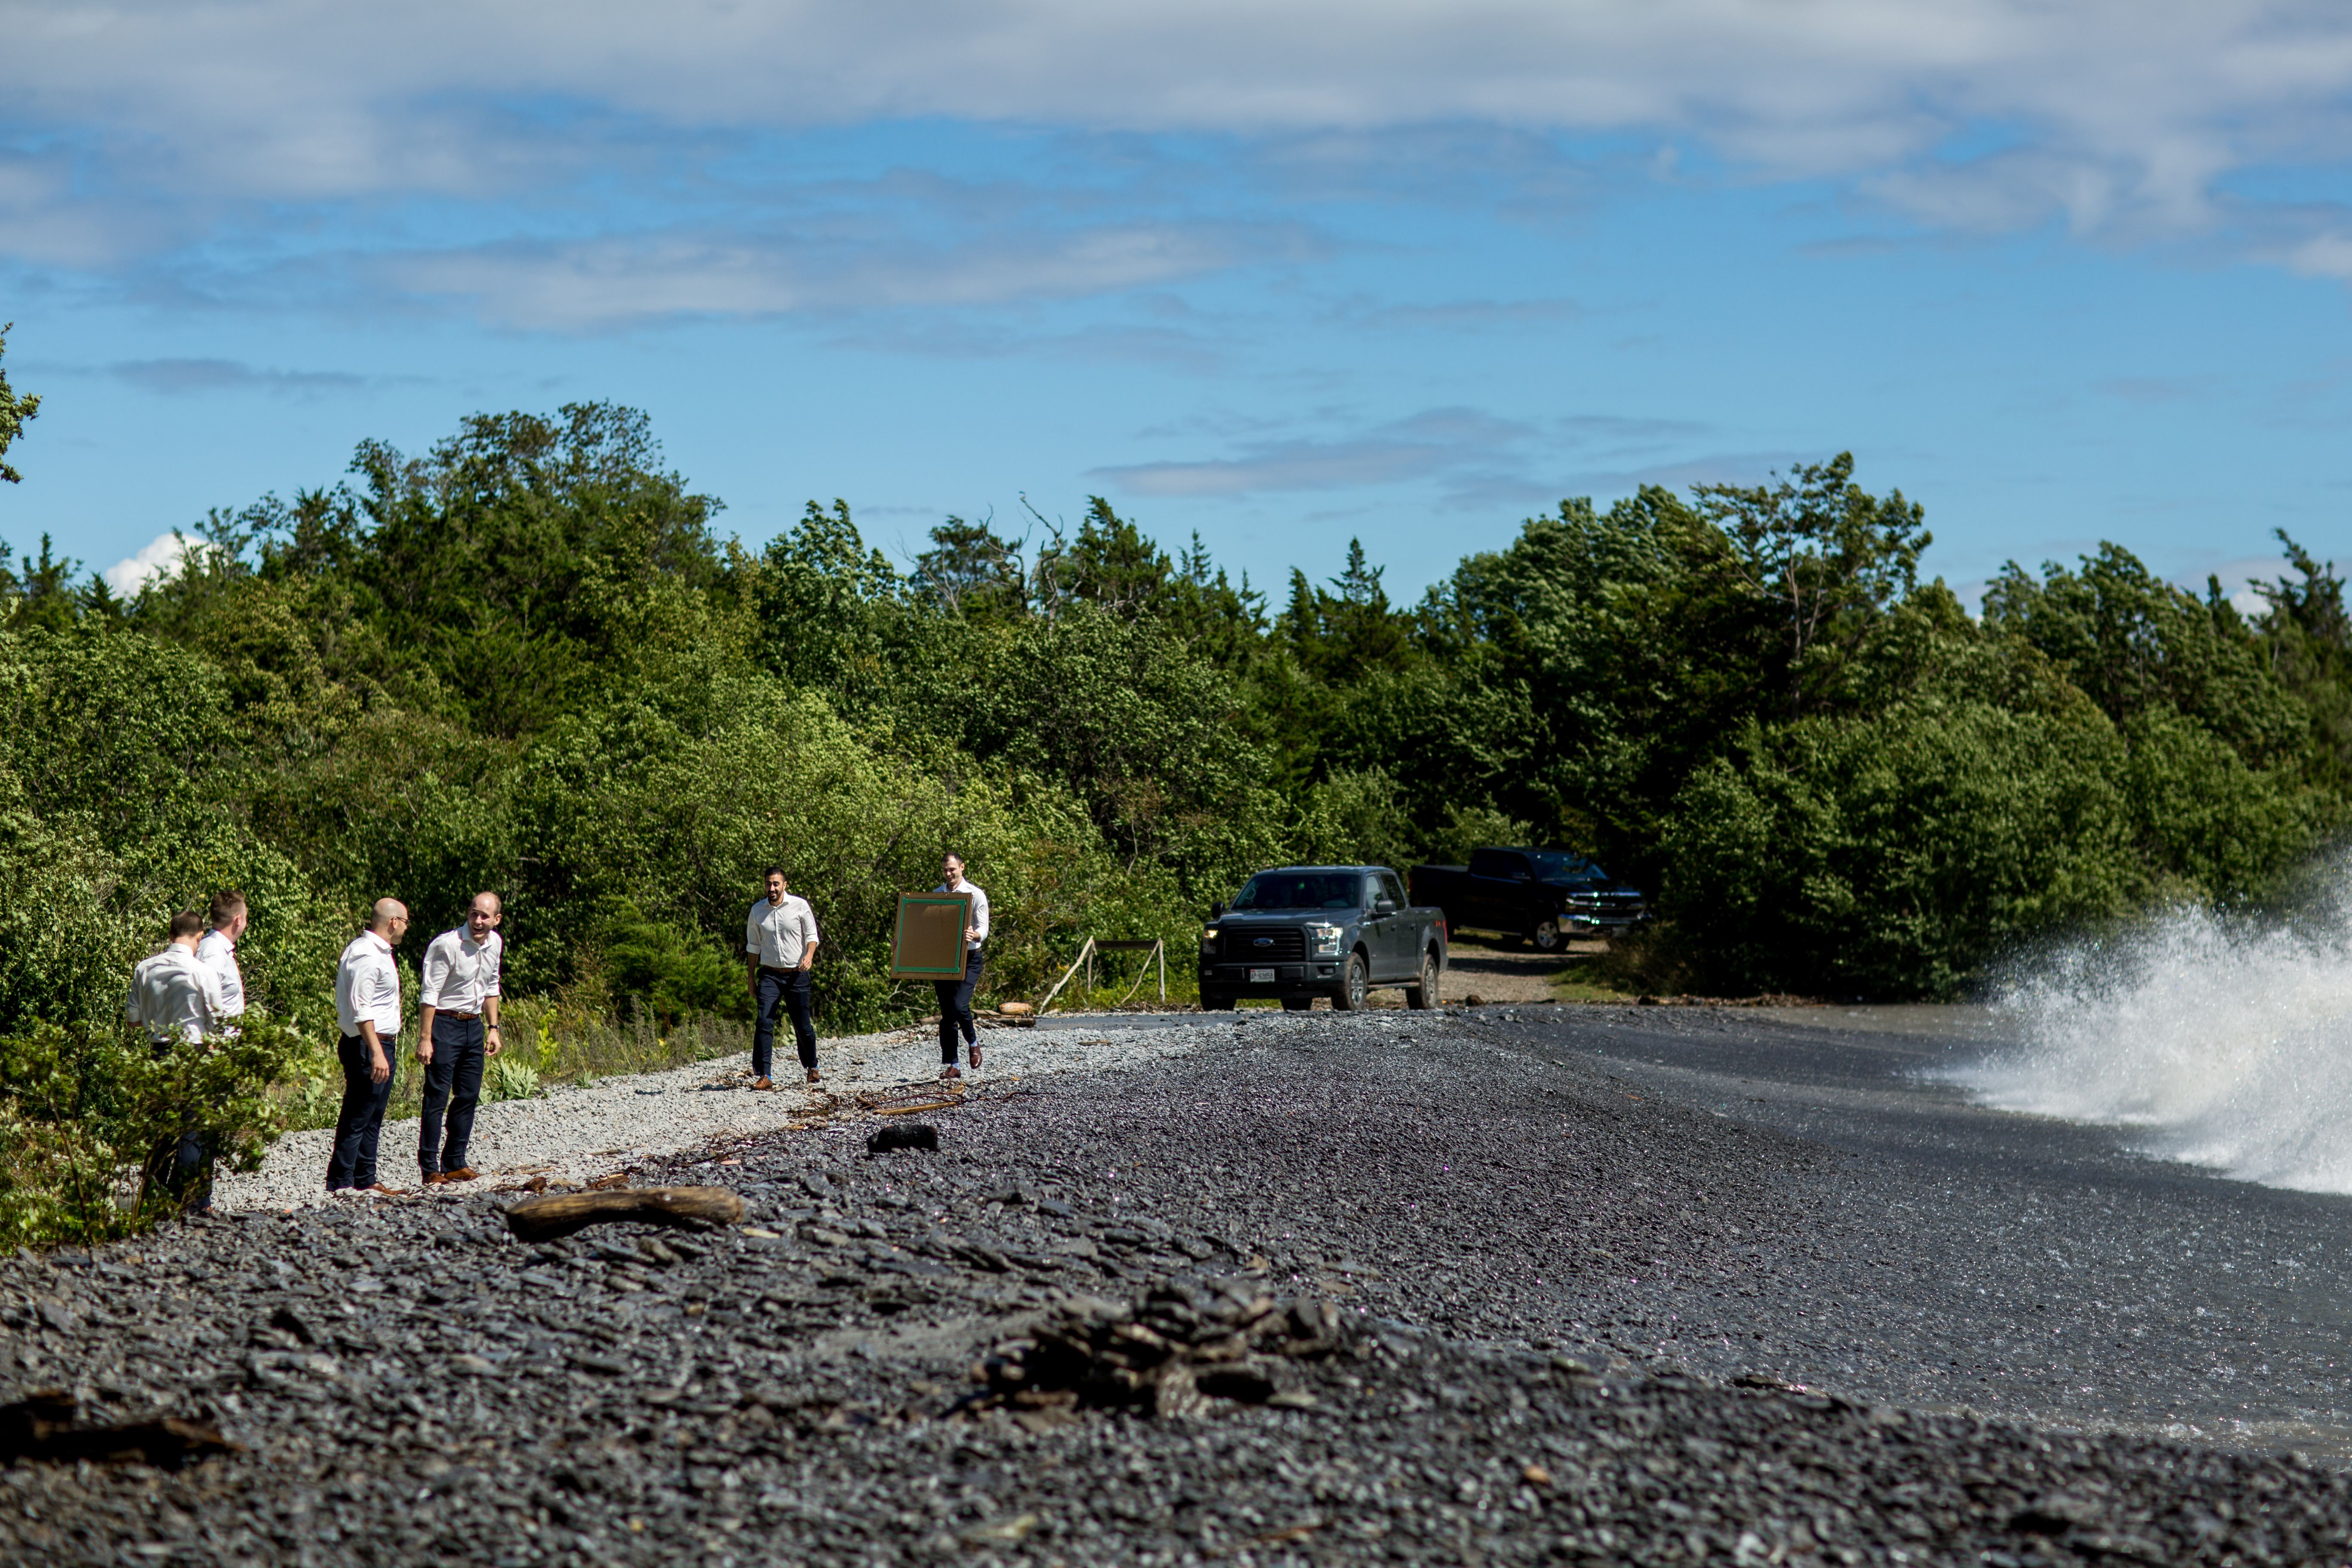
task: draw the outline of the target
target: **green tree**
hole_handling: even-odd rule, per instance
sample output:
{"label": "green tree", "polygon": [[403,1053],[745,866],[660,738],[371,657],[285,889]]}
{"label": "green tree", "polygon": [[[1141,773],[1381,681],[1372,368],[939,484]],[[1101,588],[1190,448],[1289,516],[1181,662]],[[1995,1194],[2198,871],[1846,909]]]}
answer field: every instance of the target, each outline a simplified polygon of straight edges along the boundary
{"label": "green tree", "polygon": [[2306,714],[2270,668],[2260,640],[2212,583],[2203,600],[2163,581],[2121,546],[2105,542],[2075,570],[2046,563],[2039,582],[2010,562],[1987,591],[1983,613],[1987,629],[2016,637],[2035,647],[2120,725],[2147,709],[2169,709],[2226,741],[2251,767],[2264,767],[2297,752],[2307,733]]}
{"label": "green tree", "polygon": [[2259,627],[2272,667],[2284,687],[2302,702],[2310,725],[2305,749],[2306,766],[2312,780],[2339,799],[2352,793],[2352,616],[2347,616],[2343,581],[2331,563],[2321,563],[2281,529],[2275,531],[2296,577],[2283,576],[2257,589],[2268,605]]}
{"label": "green tree", "polygon": [[[41,401],[38,395],[19,394],[13,389],[4,370],[0,370],[0,479],[11,483],[21,483],[21,473],[5,461],[8,448],[23,436],[25,425],[37,416]],[[5,356],[6,334],[14,327],[12,323],[0,324],[0,356]]]}
{"label": "green tree", "polygon": [[1852,482],[1853,458],[1843,452],[1823,465],[1801,465],[1769,486],[1700,485],[1695,490],[1696,515],[1717,531],[1697,563],[1706,586],[1744,613],[1722,618],[1746,620],[1759,673],[1775,692],[1779,718],[1796,719],[1827,706],[1849,706],[1855,695],[1849,678],[1890,610],[1916,588],[1918,556],[1932,542],[1920,508],[1895,491],[1875,498]]}

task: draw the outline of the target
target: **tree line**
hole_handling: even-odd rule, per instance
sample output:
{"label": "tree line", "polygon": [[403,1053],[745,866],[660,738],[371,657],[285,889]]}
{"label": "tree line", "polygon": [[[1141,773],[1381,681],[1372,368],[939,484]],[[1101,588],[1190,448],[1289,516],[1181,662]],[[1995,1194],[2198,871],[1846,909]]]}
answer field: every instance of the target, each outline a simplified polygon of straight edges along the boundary
{"label": "tree line", "polygon": [[2004,568],[1976,616],[1917,566],[1931,539],[1916,502],[1862,490],[1844,455],[1753,487],[1647,488],[1604,509],[1571,500],[1404,605],[1359,545],[1323,580],[1295,569],[1277,593],[1231,578],[1195,538],[1172,553],[1097,498],[1071,528],[1031,513],[1024,531],[948,517],[903,568],[864,539],[846,504],[818,505],[756,550],[720,531],[721,504],[667,468],[642,413],[595,404],[472,418],[422,455],[364,442],[341,481],[209,514],[177,571],[126,599],[50,549],[0,554],[0,1036],[104,1016],[172,912],[226,885],[251,898],[247,984],[282,1016],[321,1017],[334,956],[369,899],[392,893],[416,909],[418,948],[487,886],[507,899],[509,988],[669,1018],[741,1005],[732,941],[761,867],[780,859],[826,927],[818,1004],[830,1029],[883,1025],[925,1005],[886,976],[891,900],[957,848],[996,902],[995,984],[1031,990],[1088,934],[1183,937],[1251,869],[1285,860],[1452,861],[1480,842],[1543,842],[1582,850],[1653,894],[1658,921],[1622,960],[1646,985],[1902,997],[1955,994],[2020,942],[2179,900],[2262,900],[2343,829],[2352,795],[2352,657],[2340,577],[2289,539],[2258,615],[2169,585],[2114,543],[2073,564]]}

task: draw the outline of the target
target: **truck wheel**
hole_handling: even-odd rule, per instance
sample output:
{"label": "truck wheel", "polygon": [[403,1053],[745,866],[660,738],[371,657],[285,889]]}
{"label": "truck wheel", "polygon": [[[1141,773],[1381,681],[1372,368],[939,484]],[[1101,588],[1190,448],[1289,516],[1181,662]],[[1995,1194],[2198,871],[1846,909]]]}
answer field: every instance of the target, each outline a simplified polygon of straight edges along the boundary
{"label": "truck wheel", "polygon": [[1281,1006],[1284,1011],[1292,1012],[1311,1010],[1312,997],[1286,997],[1281,999]]}
{"label": "truck wheel", "polygon": [[1202,997],[1202,1011],[1232,1011],[1235,1009],[1235,998],[1230,994],[1204,992]]}
{"label": "truck wheel", "polygon": [[1441,973],[1435,953],[1425,953],[1417,984],[1406,986],[1406,998],[1409,1008],[1422,1010],[1435,1008],[1441,1005],[1440,993]]}
{"label": "truck wheel", "polygon": [[1364,959],[1360,953],[1349,953],[1344,967],[1340,986],[1331,1000],[1334,1009],[1343,1011],[1361,1011],[1368,1006],[1369,979]]}
{"label": "truck wheel", "polygon": [[1528,933],[1528,941],[1538,950],[1544,952],[1555,952],[1561,950],[1565,938],[1557,918],[1547,918],[1535,925]]}

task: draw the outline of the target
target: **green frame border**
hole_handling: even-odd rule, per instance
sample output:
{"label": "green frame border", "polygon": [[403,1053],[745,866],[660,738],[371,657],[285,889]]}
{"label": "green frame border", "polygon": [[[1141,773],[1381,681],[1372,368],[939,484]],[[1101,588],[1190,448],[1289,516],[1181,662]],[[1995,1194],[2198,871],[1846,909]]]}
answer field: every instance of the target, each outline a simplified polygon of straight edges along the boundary
{"label": "green frame border", "polygon": [[951,967],[910,965],[902,961],[901,953],[908,910],[919,908],[953,905],[961,910],[960,930],[971,924],[972,900],[970,893],[900,892],[894,919],[890,978],[897,980],[960,980],[965,971],[964,950],[960,943],[958,962]]}

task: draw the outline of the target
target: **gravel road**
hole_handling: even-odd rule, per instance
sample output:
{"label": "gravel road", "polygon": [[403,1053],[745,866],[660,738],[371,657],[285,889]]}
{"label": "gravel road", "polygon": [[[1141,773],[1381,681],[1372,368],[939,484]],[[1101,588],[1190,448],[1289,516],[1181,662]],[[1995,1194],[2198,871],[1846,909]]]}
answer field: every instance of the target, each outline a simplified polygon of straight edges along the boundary
{"label": "gravel road", "polygon": [[[0,1260],[0,1389],[70,1388],[92,1417],[209,1415],[249,1451],[180,1469],[18,1463],[0,1471],[0,1539],[15,1560],[138,1562],[839,1563],[1676,1563],[2343,1562],[2352,1552],[2352,1490],[2328,1468],[2268,1451],[2271,1382],[2319,1380],[2299,1316],[2334,1310],[2333,1253],[2306,1255],[2289,1313],[2254,1255],[2288,1258],[2344,1208],[2119,1157],[2101,1133],[1979,1112],[1906,1077],[1939,1047],[1725,1011],[1531,1007],[1476,1014],[1268,1015],[1134,1029],[1159,1055],[1092,1072],[1042,1073],[936,1117],[940,1150],[866,1158],[868,1119],[845,1112],[714,1150],[635,1159],[635,1179],[730,1185],[751,1207],[745,1227],[692,1235],[610,1226],[539,1248],[507,1240],[493,1197],[446,1195],[226,1216],[92,1253]],[[2146,1412],[2236,1445],[2161,1441]]]}
{"label": "gravel road", "polygon": [[[708,1061],[660,1073],[607,1078],[553,1089],[537,1098],[486,1103],[478,1110],[467,1156],[487,1187],[536,1174],[557,1185],[594,1181],[645,1161],[724,1146],[838,1113],[856,1114],[858,1097],[939,1079],[936,1031],[920,1028],[821,1041],[818,1086],[781,1079],[776,1091],[752,1092],[747,1057]],[[991,1088],[1053,1074],[1137,1066],[1193,1048],[1191,1041],[1160,1032],[1058,1019],[1054,1029],[982,1029],[983,1069],[968,1071],[967,1088]],[[333,1132],[323,1128],[289,1134],[271,1148],[259,1173],[224,1175],[216,1185],[215,1205],[226,1210],[284,1209],[351,1201],[331,1197],[323,1187]],[[417,1120],[411,1118],[384,1126],[379,1168],[388,1185],[418,1185]],[[788,1041],[779,1046],[779,1060],[795,1080],[801,1075]],[[403,1059],[403,1073],[419,1070],[412,1057]]]}

